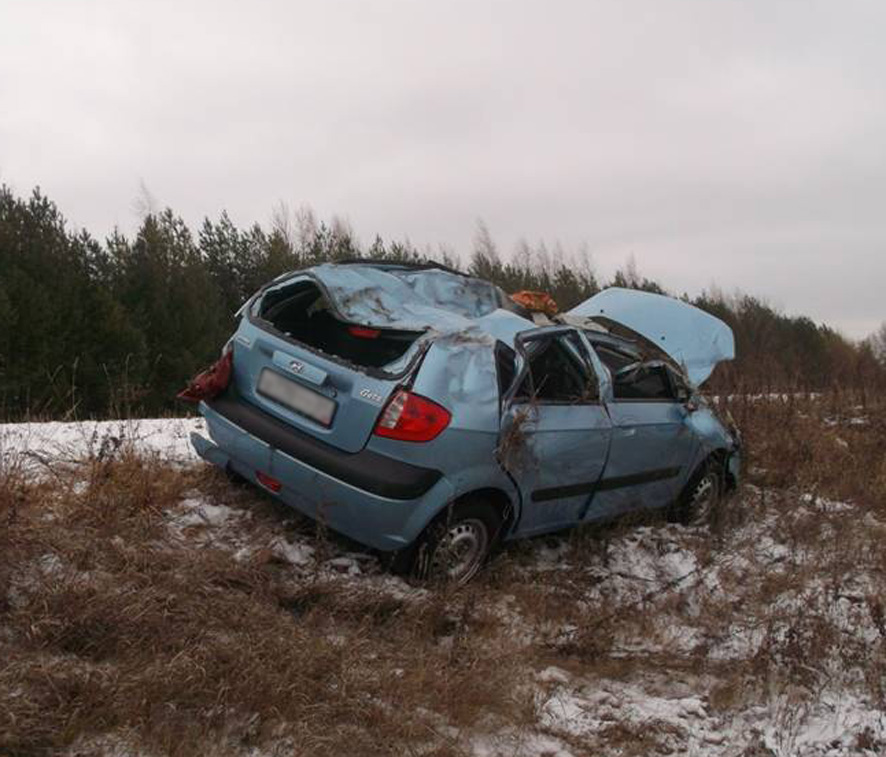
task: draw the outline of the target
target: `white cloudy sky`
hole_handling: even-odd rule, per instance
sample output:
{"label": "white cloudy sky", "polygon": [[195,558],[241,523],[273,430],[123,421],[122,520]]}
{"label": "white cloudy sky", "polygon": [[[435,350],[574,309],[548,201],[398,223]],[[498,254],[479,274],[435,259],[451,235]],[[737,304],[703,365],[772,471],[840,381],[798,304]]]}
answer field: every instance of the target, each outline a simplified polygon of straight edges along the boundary
{"label": "white cloudy sky", "polygon": [[886,4],[879,0],[609,0],[342,0],[226,2],[0,0],[0,179],[24,194],[38,183],[73,222],[102,237],[116,224],[131,232],[137,221],[132,207],[141,182],[193,224],[226,208],[237,223],[266,222],[275,203],[311,204],[320,215],[342,214],[365,242],[376,234],[467,251],[480,216],[506,253],[519,238],[559,240],[569,249],[586,242],[601,276],[608,276],[633,253],[642,272],[679,291],[697,292],[713,283],[756,293],[791,313],[807,313],[860,338],[886,318],[886,44]]}

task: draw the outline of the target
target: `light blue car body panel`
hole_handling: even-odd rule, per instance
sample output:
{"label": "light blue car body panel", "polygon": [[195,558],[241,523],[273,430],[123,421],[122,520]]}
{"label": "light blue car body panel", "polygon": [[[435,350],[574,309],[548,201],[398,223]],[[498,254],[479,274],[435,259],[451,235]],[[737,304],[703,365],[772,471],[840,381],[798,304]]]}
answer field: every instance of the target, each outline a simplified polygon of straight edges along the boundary
{"label": "light blue car body panel", "polygon": [[[554,405],[536,408],[526,429],[525,452],[512,467],[512,474],[520,489],[524,505],[518,528],[519,534],[526,536],[566,527],[582,521],[594,494],[589,488],[601,479],[606,467],[613,429],[604,405],[597,403],[570,405]],[[520,412],[520,406],[508,409],[510,413]],[[552,496],[560,488],[559,496]]]}
{"label": "light blue car body panel", "polygon": [[[638,402],[609,400],[606,406],[613,428],[607,468],[607,479],[621,480],[623,485],[599,491],[586,517],[590,519],[648,507],[664,506],[675,500],[691,470],[690,459],[694,437],[685,421],[687,414],[682,404],[667,402]],[[657,471],[660,476],[642,480],[651,471]]]}
{"label": "light blue car body panel", "polygon": [[[370,455],[436,474],[434,482],[416,496],[383,495],[384,481],[371,491],[282,450],[229,418],[212,401],[200,405],[210,436],[192,435],[193,446],[204,460],[236,472],[255,483],[262,472],[283,484],[276,496],[308,516],[366,545],[389,552],[412,544],[432,520],[460,497],[478,492],[506,508],[506,538],[533,535],[640,508],[666,506],[682,490],[691,475],[712,452],[724,452],[733,475],[738,475],[737,441],[702,402],[697,410],[677,401],[615,401],[609,371],[599,358],[588,334],[571,326],[538,327],[522,316],[501,308],[501,292],[490,284],[445,270],[364,264],[324,265],[278,278],[243,306],[237,332],[232,336],[235,401],[266,424],[291,429],[293,436],[315,441],[344,465]],[[342,321],[362,326],[424,332],[400,359],[380,370],[363,370],[275,333],[257,317],[259,301],[267,294],[303,281],[315,282]],[[525,340],[558,338],[577,333],[590,376],[596,379],[597,396],[583,405],[535,403],[528,409],[500,388],[495,345],[500,342],[514,351],[515,387],[526,366]],[[668,298],[626,298],[641,303],[642,317],[627,308],[623,294],[587,301],[635,331],[655,323],[651,338],[661,335],[664,320],[676,324],[664,340],[701,377],[704,361],[703,342],[715,343],[708,360],[721,360],[731,342],[697,310],[689,317],[680,309],[691,307]],[[398,441],[371,433],[384,406],[399,386],[443,405],[452,415],[450,424],[436,439],[425,443]],[[328,397],[337,404],[332,425],[327,428],[272,401],[256,389],[263,370],[271,370]],[[518,416],[525,425],[518,463],[503,453],[503,441]],[[703,335],[694,343],[688,336],[698,312]],[[659,318],[654,318],[655,304],[664,301]]]}
{"label": "light blue car body panel", "polygon": [[692,384],[699,386],[708,378],[718,362],[735,359],[734,337],[730,328],[716,317],[679,300],[649,292],[610,287],[570,310],[571,316],[604,317],[625,326],[643,336],[667,353],[677,364],[683,367]]}
{"label": "light blue car body panel", "polygon": [[231,470],[259,487],[258,472],[265,473],[281,481],[284,487],[274,496],[310,518],[357,541],[383,551],[396,551],[408,545],[418,536],[430,520],[457,495],[450,480],[442,478],[419,499],[403,500],[380,497],[351,486],[264,444],[253,435],[235,426],[205,403],[201,403],[200,410],[206,420],[210,435],[209,439],[195,432],[190,436],[196,451],[204,459],[223,469]]}

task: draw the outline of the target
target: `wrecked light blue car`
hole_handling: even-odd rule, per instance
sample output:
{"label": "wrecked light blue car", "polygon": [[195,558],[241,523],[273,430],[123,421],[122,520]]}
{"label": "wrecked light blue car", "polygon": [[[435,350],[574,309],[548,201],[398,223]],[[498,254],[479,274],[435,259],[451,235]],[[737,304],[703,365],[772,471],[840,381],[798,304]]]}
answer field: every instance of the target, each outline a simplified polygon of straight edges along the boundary
{"label": "wrecked light blue car", "polygon": [[725,323],[685,303],[645,292],[609,288],[552,321],[525,311],[496,286],[439,266],[358,261],[318,266],[282,276],[261,289],[239,310],[239,325],[217,364],[193,381],[182,396],[198,402],[210,436],[191,435],[200,457],[261,487],[308,516],[365,545],[394,555],[394,565],[418,575],[470,580],[497,542],[544,533],[645,508],[669,508],[686,517],[701,517],[738,481],[739,441],[696,393],[718,362],[734,357],[733,335]]}

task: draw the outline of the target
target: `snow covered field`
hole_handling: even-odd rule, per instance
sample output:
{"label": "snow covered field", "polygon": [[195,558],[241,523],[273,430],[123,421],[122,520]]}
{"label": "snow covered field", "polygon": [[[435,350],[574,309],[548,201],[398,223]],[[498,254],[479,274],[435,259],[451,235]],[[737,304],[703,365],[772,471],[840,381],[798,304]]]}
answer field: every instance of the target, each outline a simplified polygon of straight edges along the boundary
{"label": "snow covered field", "polygon": [[189,436],[192,431],[206,432],[202,417],[192,418],[171,418],[104,421],[25,423],[0,424],[0,455],[8,457],[15,456],[27,464],[39,465],[41,461],[75,461],[91,455],[97,455],[102,449],[111,450],[130,442],[141,452],[158,455],[163,459],[179,462],[190,462],[199,460],[189,442]]}
{"label": "snow covered field", "polygon": [[[886,754],[886,720],[881,693],[886,626],[879,598],[883,593],[880,550],[886,527],[873,512],[806,492],[771,491],[747,485],[731,504],[737,515],[722,534],[650,520],[518,543],[503,552],[470,591],[472,606],[496,619],[494,632],[523,667],[513,686],[534,703],[531,716],[512,723],[491,713],[466,730],[449,725],[445,712],[403,712],[403,717],[426,721],[431,740],[415,753],[565,757],[591,754],[804,755]],[[294,587],[319,582],[340,592],[381,594],[403,604],[427,602],[429,589],[414,587],[383,571],[376,557],[338,539],[321,539],[300,519],[249,490],[228,496],[225,482],[214,481],[210,487],[197,484],[164,513],[166,550],[220,550],[242,565],[271,560]],[[191,452],[187,434],[201,427],[201,420],[153,419],[129,422],[21,424],[0,425],[0,471],[22,463],[32,475],[131,444],[173,466],[202,465]],[[123,736],[112,733],[79,736],[68,753],[151,754],[130,731]],[[38,573],[62,569],[62,558],[48,554],[14,568],[11,601],[25,603],[26,585]],[[230,746],[230,754],[264,755],[292,753],[293,741],[284,736],[255,746]],[[463,632],[454,620],[449,644]]]}

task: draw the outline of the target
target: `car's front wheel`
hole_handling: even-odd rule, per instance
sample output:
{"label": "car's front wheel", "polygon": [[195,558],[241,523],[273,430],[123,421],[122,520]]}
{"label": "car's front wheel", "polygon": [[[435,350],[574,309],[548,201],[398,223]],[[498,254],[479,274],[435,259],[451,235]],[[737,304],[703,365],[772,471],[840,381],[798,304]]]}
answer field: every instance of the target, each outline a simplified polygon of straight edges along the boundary
{"label": "car's front wheel", "polygon": [[429,526],[419,539],[414,551],[411,572],[414,577],[433,582],[465,584],[475,576],[487,559],[498,536],[502,523],[499,513],[489,504],[480,500],[469,499],[455,504]]}
{"label": "car's front wheel", "polygon": [[722,467],[715,459],[710,459],[699,469],[686,486],[677,504],[676,512],[677,520],[689,525],[710,525],[716,520],[720,504],[723,498],[724,486]]}

